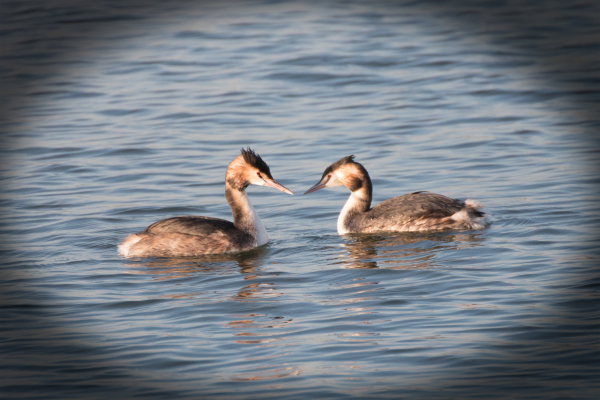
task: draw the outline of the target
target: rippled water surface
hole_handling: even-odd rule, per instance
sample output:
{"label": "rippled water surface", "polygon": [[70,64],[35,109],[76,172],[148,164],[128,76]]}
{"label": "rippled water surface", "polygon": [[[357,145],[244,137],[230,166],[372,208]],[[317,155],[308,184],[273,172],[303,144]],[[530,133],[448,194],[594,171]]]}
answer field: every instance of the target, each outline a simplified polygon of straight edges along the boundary
{"label": "rippled water surface", "polygon": [[[8,398],[286,398],[593,398],[599,388],[598,287],[598,116],[597,63],[599,30],[596,4],[586,2],[521,5],[402,3],[295,2],[122,4],[69,5],[7,1],[3,7],[3,130],[1,215],[2,259],[2,390]],[[270,243],[246,253],[190,259],[123,259],[115,250],[122,237],[169,216],[192,214],[232,219],[224,194],[225,166],[247,145],[255,149],[269,165],[274,178],[297,194],[291,197],[269,188],[249,187],[249,197],[269,232]],[[338,236],[336,218],[349,193],[344,187],[301,196],[333,161],[351,154],[368,169],[374,184],[374,203],[412,191],[428,190],[456,198],[474,198],[485,205],[494,222],[482,231]]]}

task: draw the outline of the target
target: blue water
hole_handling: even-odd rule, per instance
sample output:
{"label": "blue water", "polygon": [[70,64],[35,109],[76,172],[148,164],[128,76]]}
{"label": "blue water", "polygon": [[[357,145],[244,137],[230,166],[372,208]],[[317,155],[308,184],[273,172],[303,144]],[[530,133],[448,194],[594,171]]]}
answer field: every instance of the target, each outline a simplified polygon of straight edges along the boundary
{"label": "blue water", "polygon": [[[2,336],[1,379],[3,398],[211,398],[220,399],[395,398],[593,399],[599,391],[599,151],[598,6],[587,2],[480,3],[392,2],[264,2],[50,3],[5,1],[2,7],[2,148],[0,212]],[[123,259],[115,249],[123,237],[165,217],[190,214],[232,219],[224,194],[224,169],[245,145],[254,148],[269,165],[274,178],[297,194],[290,196],[269,188],[249,187],[249,197],[271,236],[269,244],[245,253],[189,259]],[[482,231],[338,236],[335,221],[349,193],[342,187],[301,196],[333,161],[351,154],[368,169],[374,185],[374,203],[419,189],[482,202],[494,222]]]}

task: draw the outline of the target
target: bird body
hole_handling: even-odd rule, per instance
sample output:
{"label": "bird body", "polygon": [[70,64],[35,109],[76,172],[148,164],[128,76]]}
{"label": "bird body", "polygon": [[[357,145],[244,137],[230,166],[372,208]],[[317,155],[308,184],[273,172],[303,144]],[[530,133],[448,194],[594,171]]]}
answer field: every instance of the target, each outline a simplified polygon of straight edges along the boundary
{"label": "bird body", "polygon": [[319,183],[310,188],[305,194],[327,187],[333,187],[343,185],[350,189],[351,194],[340,213],[337,222],[337,229],[339,234],[387,231],[403,232],[432,231],[451,229],[463,230],[468,229],[480,229],[484,227],[486,222],[486,214],[480,210],[481,204],[474,200],[470,199],[464,201],[428,192],[416,192],[388,199],[371,208],[372,194],[372,184],[368,173],[362,165],[354,161],[354,156],[348,156],[341,159],[326,169]]}
{"label": "bird body", "polygon": [[250,202],[246,192],[248,185],[270,186],[289,194],[293,193],[275,181],[271,175],[269,167],[258,155],[248,148],[232,161],[228,166],[225,179],[225,195],[233,214],[233,222],[216,218],[200,216],[181,216],[164,219],[150,225],[143,231],[128,235],[118,247],[119,254],[128,257],[153,257],[196,256],[206,254],[233,253],[247,250],[268,243],[267,231]]}

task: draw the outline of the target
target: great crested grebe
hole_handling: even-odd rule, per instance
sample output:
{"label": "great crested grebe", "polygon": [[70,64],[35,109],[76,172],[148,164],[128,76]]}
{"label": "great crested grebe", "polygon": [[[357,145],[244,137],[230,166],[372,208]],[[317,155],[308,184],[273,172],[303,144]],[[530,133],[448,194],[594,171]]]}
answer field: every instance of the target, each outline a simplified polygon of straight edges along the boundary
{"label": "great crested grebe", "polygon": [[144,231],[128,235],[118,247],[119,254],[128,257],[170,257],[241,252],[268,243],[267,232],[247,196],[245,189],[251,184],[272,187],[289,194],[294,194],[273,179],[269,167],[260,156],[248,147],[228,165],[225,178],[225,195],[233,214],[234,223],[222,219],[200,216],[182,216],[163,219],[148,226]]}
{"label": "great crested grebe", "polygon": [[307,194],[326,187],[346,186],[352,193],[338,216],[337,229],[339,234],[356,233],[365,233],[381,231],[409,232],[454,229],[460,230],[481,229],[487,222],[485,213],[479,210],[483,205],[472,199],[463,201],[428,192],[416,192],[388,199],[371,208],[372,194],[372,185],[368,172],[360,163],[354,161],[354,155],[343,158],[329,166],[324,172],[321,181],[303,193]]}

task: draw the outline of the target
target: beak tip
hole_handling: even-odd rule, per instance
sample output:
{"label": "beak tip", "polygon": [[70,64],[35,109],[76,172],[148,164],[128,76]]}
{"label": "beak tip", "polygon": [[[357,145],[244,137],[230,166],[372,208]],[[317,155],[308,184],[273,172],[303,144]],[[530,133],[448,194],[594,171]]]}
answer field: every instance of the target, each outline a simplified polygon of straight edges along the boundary
{"label": "beak tip", "polygon": [[314,192],[325,187],[326,183],[320,182],[315,185],[307,190],[304,194],[304,195],[307,194]]}
{"label": "beak tip", "polygon": [[293,195],[294,193],[290,190],[285,187],[276,181],[271,179],[264,179],[265,185],[266,186],[272,187],[281,191],[288,194]]}

